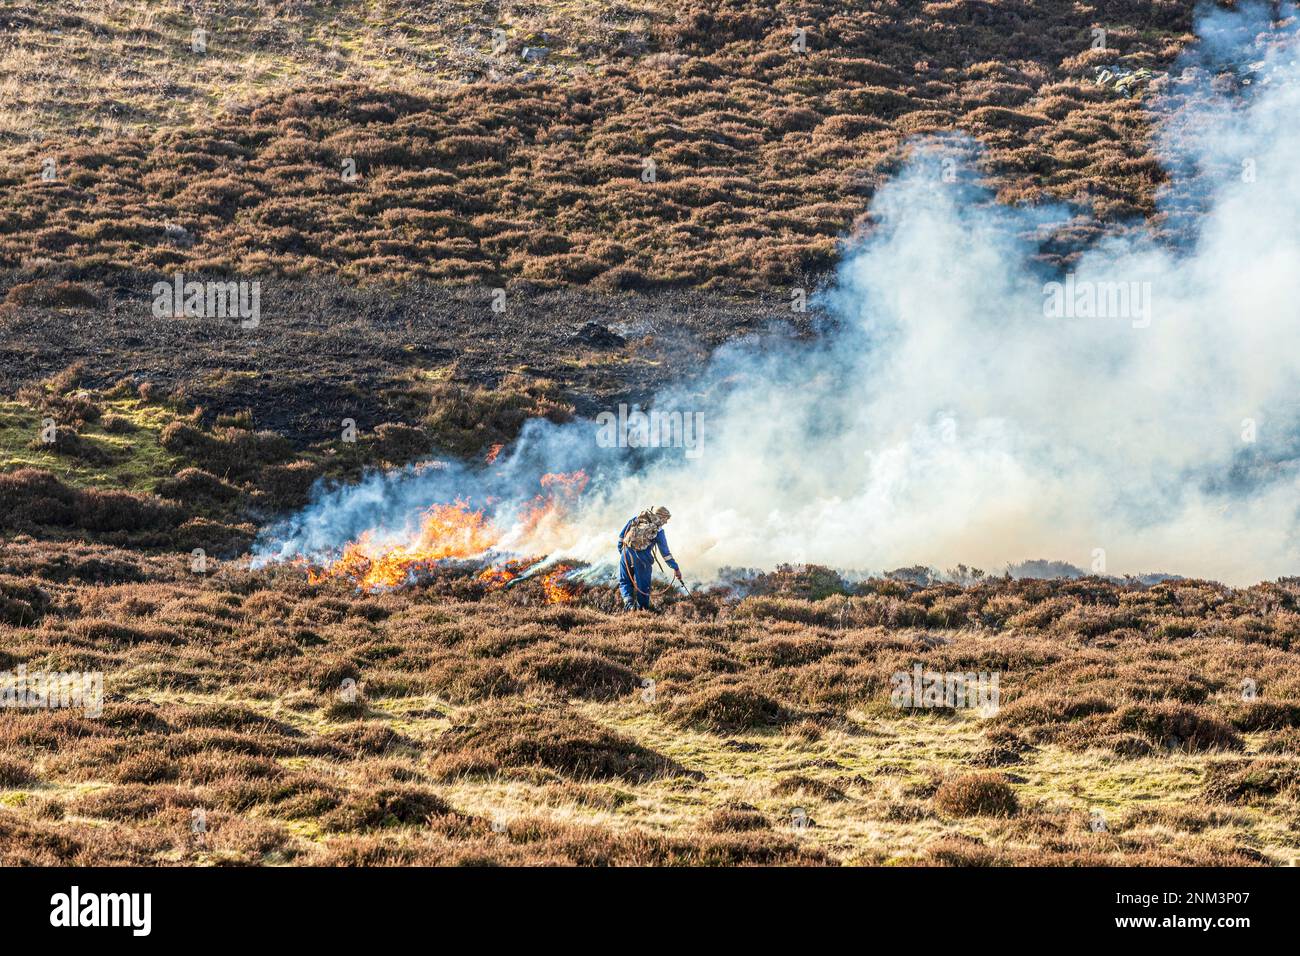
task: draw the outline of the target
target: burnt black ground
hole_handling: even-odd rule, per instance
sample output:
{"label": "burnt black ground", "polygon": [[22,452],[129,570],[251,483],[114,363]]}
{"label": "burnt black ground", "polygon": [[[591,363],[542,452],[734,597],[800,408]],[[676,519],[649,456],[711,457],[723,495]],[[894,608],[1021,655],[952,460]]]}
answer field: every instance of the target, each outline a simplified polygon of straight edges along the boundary
{"label": "burnt black ground", "polygon": [[[85,284],[102,299],[100,309],[62,309],[7,306],[0,310],[0,393],[10,395],[77,362],[84,363],[83,384],[94,389],[110,386],[123,378],[152,383],[160,395],[179,390],[209,416],[251,409],[256,427],[274,430],[295,441],[313,441],[336,434],[341,418],[354,418],[361,429],[403,418],[388,391],[419,371],[436,371],[453,365],[456,381],[492,388],[512,374],[547,382],[583,416],[622,401],[645,401],[665,382],[695,373],[716,347],[729,340],[783,326],[797,334],[809,332],[809,315],[792,313],[787,299],[774,297],[742,299],[700,290],[660,290],[650,295],[512,286],[506,289],[505,311],[493,312],[491,288],[424,285],[361,289],[330,279],[262,279],[260,326],[246,331],[233,319],[154,318],[151,309],[155,275],[123,275]],[[14,283],[31,277],[0,277],[0,299]]]}

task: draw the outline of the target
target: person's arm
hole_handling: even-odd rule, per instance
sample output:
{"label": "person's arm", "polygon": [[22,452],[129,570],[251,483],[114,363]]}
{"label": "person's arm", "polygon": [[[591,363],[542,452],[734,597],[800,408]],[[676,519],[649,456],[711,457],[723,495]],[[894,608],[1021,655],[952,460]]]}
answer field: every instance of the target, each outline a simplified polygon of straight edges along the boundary
{"label": "person's arm", "polygon": [[624,547],[624,538],[631,524],[634,519],[630,519],[623,527],[618,536],[617,543],[617,549],[621,555]]}
{"label": "person's arm", "polygon": [[675,573],[676,577],[681,578],[681,573],[680,568],[670,552],[664,531],[660,529],[656,536],[656,544],[667,565],[672,568]]}

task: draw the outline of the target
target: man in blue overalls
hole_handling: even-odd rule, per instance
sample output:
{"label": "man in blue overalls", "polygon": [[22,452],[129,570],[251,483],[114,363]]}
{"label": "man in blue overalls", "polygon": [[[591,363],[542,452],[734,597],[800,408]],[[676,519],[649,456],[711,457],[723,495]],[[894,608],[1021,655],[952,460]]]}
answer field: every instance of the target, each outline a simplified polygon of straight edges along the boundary
{"label": "man in blue overalls", "polygon": [[661,553],[666,564],[673,569],[676,579],[681,582],[682,574],[670,551],[662,528],[671,516],[667,508],[659,507],[651,511],[644,512],[631,519],[624,525],[617,542],[620,559],[619,586],[625,610],[641,609],[650,610],[650,590],[655,548]]}

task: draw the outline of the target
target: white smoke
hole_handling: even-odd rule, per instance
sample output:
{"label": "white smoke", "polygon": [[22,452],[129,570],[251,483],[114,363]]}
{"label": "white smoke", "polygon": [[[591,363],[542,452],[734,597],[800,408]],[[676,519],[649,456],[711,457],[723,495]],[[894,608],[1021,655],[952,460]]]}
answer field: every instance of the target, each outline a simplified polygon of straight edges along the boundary
{"label": "white smoke", "polygon": [[[1066,277],[1045,273],[1024,236],[1060,211],[1000,207],[964,176],[945,182],[940,161],[951,144],[920,146],[903,172],[872,199],[874,230],[846,259],[821,302],[839,321],[815,346],[774,335],[722,349],[703,380],[657,395],[654,406],[704,412],[704,452],[693,460],[676,448],[649,453],[597,448],[593,424],[530,423],[500,468],[475,473],[455,466],[430,475],[383,476],[320,498],[305,514],[269,531],[257,552],[262,559],[321,553],[376,525],[399,530],[424,506],[465,494],[523,500],[541,472],[586,468],[594,480],[569,523],[519,545],[523,551],[611,565],[615,534],[630,515],[654,504],[672,508],[667,534],[686,573],[701,581],[725,566],[770,567],[789,560],[873,571],[917,563],[942,569],[961,563],[993,570],[1026,558],[1052,558],[1112,574],[1168,571],[1242,584],[1296,572],[1300,355],[1300,79],[1293,46],[1258,41],[1259,11],[1202,18],[1203,43],[1174,67],[1158,139],[1175,181],[1163,210],[1172,222],[1192,216],[1197,232],[1175,248],[1139,228],[1098,244],[1072,268],[1071,289],[1134,290],[1127,312],[1106,317],[1046,317],[1044,285]],[[1213,72],[1249,64],[1253,86],[1222,96],[1210,91]]]}

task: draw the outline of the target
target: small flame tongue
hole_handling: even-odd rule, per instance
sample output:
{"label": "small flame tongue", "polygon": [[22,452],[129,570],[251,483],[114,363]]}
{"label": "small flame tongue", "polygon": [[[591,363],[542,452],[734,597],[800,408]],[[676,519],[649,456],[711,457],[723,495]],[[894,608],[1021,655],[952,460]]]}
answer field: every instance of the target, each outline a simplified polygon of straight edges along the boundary
{"label": "small flame tongue", "polygon": [[570,583],[565,580],[565,576],[573,569],[569,566],[562,565],[542,578],[542,587],[545,600],[547,604],[553,604],[568,603],[574,601],[578,595],[576,588]]}

